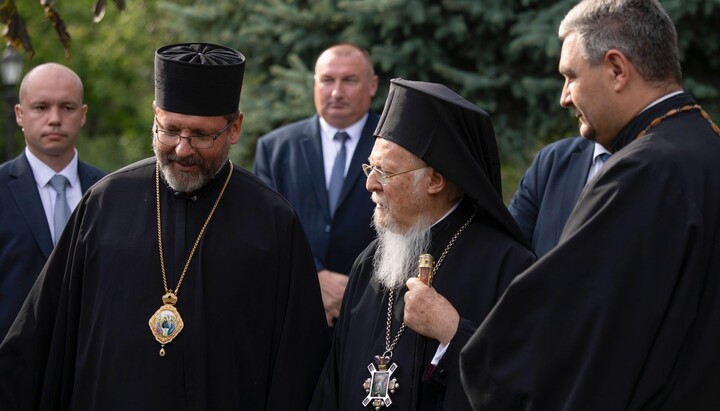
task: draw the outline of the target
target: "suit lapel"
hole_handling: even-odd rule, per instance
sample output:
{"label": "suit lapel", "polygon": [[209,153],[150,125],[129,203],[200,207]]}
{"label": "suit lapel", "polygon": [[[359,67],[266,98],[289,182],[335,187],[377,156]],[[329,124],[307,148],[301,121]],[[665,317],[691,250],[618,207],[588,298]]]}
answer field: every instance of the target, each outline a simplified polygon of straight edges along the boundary
{"label": "suit lapel", "polygon": [[354,151],[343,185],[338,203],[338,209],[359,179],[363,178],[364,174],[362,170],[362,164],[368,162],[368,155],[371,151],[375,140],[373,133],[377,125],[378,119],[374,113],[370,112],[367,119],[361,135],[360,140]]}
{"label": "suit lapel", "polygon": [[577,201],[582,190],[585,186],[592,159],[594,144],[588,141],[587,143],[579,146],[571,155],[568,170],[572,172],[565,173],[567,178],[566,190],[563,190],[563,197],[560,203],[561,210],[560,214],[563,221],[567,221]]}
{"label": "suit lapel", "polygon": [[29,164],[24,154],[21,154],[21,156],[15,159],[10,172],[11,177],[16,179],[8,183],[9,190],[45,257],[48,258],[53,248],[51,235],[49,227],[38,191],[36,182]]}
{"label": "suit lapel", "polygon": [[100,179],[100,177],[90,172],[89,168],[82,162],[78,161],[78,173],[81,185],[81,189],[82,195],[95,183]]}
{"label": "suit lapel", "polygon": [[312,179],[312,187],[318,203],[320,207],[328,217],[330,214],[327,190],[325,179],[324,167],[318,116],[316,114],[308,123],[301,138],[299,140],[300,149],[304,160],[305,170],[305,175]]}

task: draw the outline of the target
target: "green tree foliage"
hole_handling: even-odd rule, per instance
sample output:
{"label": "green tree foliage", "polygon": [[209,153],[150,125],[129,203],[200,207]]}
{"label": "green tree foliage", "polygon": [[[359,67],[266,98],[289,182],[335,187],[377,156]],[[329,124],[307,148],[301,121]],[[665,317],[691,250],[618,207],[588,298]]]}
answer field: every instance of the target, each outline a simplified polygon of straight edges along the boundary
{"label": "green tree foliage", "polygon": [[[57,62],[74,69],[83,80],[85,88],[85,102],[89,108],[85,126],[78,141],[78,149],[81,158],[107,171],[113,171],[136,160],[152,155],[150,134],[153,118],[151,107],[153,96],[153,58],[155,49],[174,40],[163,27],[168,23],[166,19],[158,17],[155,0],[134,0],[127,5],[127,10],[120,12],[111,8],[100,23],[94,23],[93,7],[100,3],[94,0],[77,0],[57,5],[66,21],[72,39],[68,53],[57,40],[53,27],[48,25],[42,13],[24,13],[29,33],[33,34],[35,55],[25,54],[24,74],[37,65],[47,62]],[[18,129],[15,147],[18,153],[24,145]]]}
{"label": "green tree foliage", "polygon": [[[557,73],[560,45],[556,35],[559,22],[576,1],[524,0],[267,0],[263,2],[228,0],[198,0],[187,6],[162,4],[176,19],[183,39],[218,42],[235,47],[247,55],[246,80],[241,104],[245,116],[243,146],[239,154],[242,165],[250,166],[256,139],[271,129],[313,113],[312,92],[312,75],[315,58],[327,46],[340,41],[353,42],[369,48],[382,87],[372,105],[377,111],[382,109],[390,79],[395,77],[444,83],[489,112],[493,119],[504,167],[506,199],[514,190],[517,180],[539,147],[551,141],[577,133],[577,124],[572,114],[558,106],[562,79]],[[717,74],[720,67],[719,41],[715,30],[720,12],[720,0],[668,0],[663,3],[677,24],[685,73],[685,87],[697,96],[714,118],[718,118],[720,78]]]}
{"label": "green tree foliage", "polygon": [[[31,39],[20,10],[17,8],[14,0],[3,0],[0,6],[0,23],[6,26],[3,36],[7,43],[16,48],[21,48],[32,56],[34,52]],[[57,34],[57,39],[69,54],[70,40],[70,35],[60,14],[56,7],[53,0],[39,0],[38,5],[46,18]],[[106,0],[96,0],[93,7],[93,21],[98,22],[102,20],[106,11]],[[116,6],[120,10],[124,10],[125,6],[125,0],[113,0]]]}
{"label": "green tree foliage", "polygon": [[[85,81],[89,116],[80,145],[81,155],[109,171],[150,154],[153,51],[170,42],[201,41],[225,44],[236,48],[248,56],[241,108],[245,116],[242,141],[232,154],[236,163],[251,168],[256,138],[274,128],[313,114],[312,75],[316,56],[326,47],[337,42],[353,42],[369,48],[381,85],[372,107],[381,111],[391,77],[442,82],[492,114],[503,164],[504,189],[507,200],[535,152],[545,143],[578,133],[574,116],[558,104],[563,79],[556,73],[560,47],[556,32],[559,22],[576,0],[268,0],[262,2],[243,0],[135,0],[127,2],[127,10],[121,13],[111,8],[101,24],[92,24],[93,0],[78,0],[58,5],[72,37],[71,58],[68,62],[54,32],[42,15],[26,12],[29,31],[33,33],[36,56],[27,62],[26,67],[46,61],[59,61],[75,69]],[[720,0],[664,0],[664,4],[677,26],[684,73],[684,87],[695,95],[716,122],[720,122],[720,43],[716,28],[720,10]]]}

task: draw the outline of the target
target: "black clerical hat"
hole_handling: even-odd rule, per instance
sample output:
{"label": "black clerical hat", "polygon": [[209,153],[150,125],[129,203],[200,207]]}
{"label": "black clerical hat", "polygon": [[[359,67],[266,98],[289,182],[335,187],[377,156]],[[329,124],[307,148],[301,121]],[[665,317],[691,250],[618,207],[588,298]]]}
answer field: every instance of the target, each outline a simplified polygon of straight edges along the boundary
{"label": "black clerical hat", "polygon": [[527,242],[503,203],[501,186],[500,163],[493,127],[488,113],[479,108],[445,86],[440,84],[399,79],[392,79],[384,109],[374,134],[378,137],[392,141],[420,158],[459,187],[479,208],[492,216],[522,243],[527,246]]}
{"label": "black clerical hat", "polygon": [[155,104],[161,109],[176,113],[203,116],[214,116],[231,114],[238,110],[243,79],[245,58],[243,54],[231,48],[219,45],[202,43],[171,44],[160,48],[155,52]]}

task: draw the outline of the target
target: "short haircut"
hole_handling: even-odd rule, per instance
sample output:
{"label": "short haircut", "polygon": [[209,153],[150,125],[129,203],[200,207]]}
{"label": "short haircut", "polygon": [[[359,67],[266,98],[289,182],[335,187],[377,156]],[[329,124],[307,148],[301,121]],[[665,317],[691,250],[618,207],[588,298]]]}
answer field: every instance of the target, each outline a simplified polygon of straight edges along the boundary
{"label": "short haircut", "polygon": [[343,42],[345,43],[338,43],[331,46],[324,50],[317,58],[315,63],[315,67],[317,67],[317,62],[323,54],[330,52],[335,55],[342,56],[347,56],[353,53],[358,52],[363,56],[367,64],[369,70],[367,74],[369,78],[372,78],[375,74],[370,55],[368,50],[365,48],[353,43]]}
{"label": "short haircut", "polygon": [[639,73],[646,81],[654,83],[681,83],[682,76],[677,45],[677,35],[673,22],[657,0],[584,0],[571,9],[560,24],[558,34],[561,40],[576,32],[580,41],[582,56],[592,67],[601,63],[606,53],[611,49],[620,50],[633,64]]}

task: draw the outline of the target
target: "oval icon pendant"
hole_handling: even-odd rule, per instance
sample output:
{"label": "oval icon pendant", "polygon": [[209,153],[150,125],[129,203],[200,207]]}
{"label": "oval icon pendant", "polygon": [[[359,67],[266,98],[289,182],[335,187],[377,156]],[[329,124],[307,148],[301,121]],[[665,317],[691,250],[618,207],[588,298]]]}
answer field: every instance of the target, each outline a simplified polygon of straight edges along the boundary
{"label": "oval icon pendant", "polygon": [[165,354],[164,346],[169,343],[182,331],[184,324],[182,319],[177,309],[167,300],[163,298],[166,303],[157,310],[152,316],[149,321],[149,326],[154,337],[161,345],[160,356],[164,356]]}

